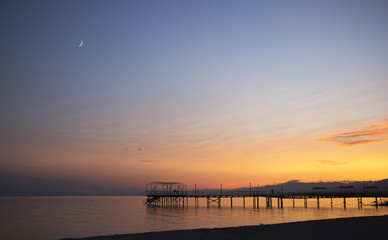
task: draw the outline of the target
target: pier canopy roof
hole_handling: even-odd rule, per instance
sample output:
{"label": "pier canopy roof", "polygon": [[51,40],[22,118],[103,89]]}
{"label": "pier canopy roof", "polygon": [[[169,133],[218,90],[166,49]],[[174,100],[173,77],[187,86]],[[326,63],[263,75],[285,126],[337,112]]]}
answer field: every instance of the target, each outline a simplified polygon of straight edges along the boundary
{"label": "pier canopy roof", "polygon": [[187,193],[187,185],[184,184],[179,182],[169,182],[157,181],[155,182],[151,182],[147,184],[146,185],[146,191],[147,195],[152,194],[152,195],[156,194],[160,195],[161,194],[178,194]]}
{"label": "pier canopy roof", "polygon": [[167,182],[158,181],[154,182],[151,182],[146,185],[153,184],[168,185],[184,185],[183,183],[177,182]]}

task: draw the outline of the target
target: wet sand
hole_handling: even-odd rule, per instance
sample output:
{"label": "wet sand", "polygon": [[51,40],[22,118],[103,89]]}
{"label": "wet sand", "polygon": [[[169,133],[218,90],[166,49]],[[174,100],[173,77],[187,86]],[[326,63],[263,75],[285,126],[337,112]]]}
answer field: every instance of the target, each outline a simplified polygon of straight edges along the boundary
{"label": "wet sand", "polygon": [[384,240],[388,239],[388,215],[383,216],[346,218],[287,223],[266,225],[237,227],[208,229],[182,230],[158,232],[141,233],[106,236],[102,236],[83,238],[77,238],[84,240],[163,240],[217,240],[241,239],[246,240],[254,239],[261,240],[308,240],[359,240],[363,239]]}

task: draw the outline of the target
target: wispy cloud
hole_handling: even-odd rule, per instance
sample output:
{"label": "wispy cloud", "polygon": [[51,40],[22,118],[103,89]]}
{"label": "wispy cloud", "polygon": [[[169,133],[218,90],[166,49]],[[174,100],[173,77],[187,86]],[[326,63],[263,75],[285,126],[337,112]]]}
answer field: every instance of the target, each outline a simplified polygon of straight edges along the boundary
{"label": "wispy cloud", "polygon": [[344,146],[352,146],[366,144],[370,143],[374,143],[378,142],[387,141],[388,139],[380,139],[376,140],[366,140],[356,141],[343,143],[339,143],[339,145]]}
{"label": "wispy cloud", "polygon": [[326,160],[315,160],[315,162],[317,162],[321,164],[330,165],[344,165],[348,163],[344,161],[340,161]]}
{"label": "wispy cloud", "polygon": [[[372,128],[388,128],[388,123],[381,125],[376,125],[370,127]],[[388,121],[388,120],[384,120],[387,121]]]}
{"label": "wispy cloud", "polygon": [[148,163],[155,163],[160,161],[157,160],[141,160],[137,162]]}
{"label": "wispy cloud", "polygon": [[[126,149],[125,147],[125,151],[130,152],[134,151],[134,150],[129,148],[128,146]],[[142,151],[145,149],[141,148],[136,148],[135,151]]]}
{"label": "wispy cloud", "polygon": [[[319,139],[320,142],[325,141],[330,141],[335,143],[340,146],[353,146],[372,143],[380,142],[384,141],[388,141],[388,138],[384,137],[388,135],[388,123],[380,125],[373,125],[361,130],[356,131],[337,134],[323,138]],[[387,122],[387,119],[383,120]]]}

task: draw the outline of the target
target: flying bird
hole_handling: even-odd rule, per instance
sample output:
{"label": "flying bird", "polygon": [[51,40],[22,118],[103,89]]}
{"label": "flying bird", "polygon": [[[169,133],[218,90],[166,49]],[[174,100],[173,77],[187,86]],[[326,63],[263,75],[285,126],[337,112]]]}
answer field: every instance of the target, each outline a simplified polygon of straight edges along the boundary
{"label": "flying bird", "polygon": [[79,48],[83,46],[83,42],[84,43],[82,39],[81,40],[81,41],[79,45],[78,46]]}

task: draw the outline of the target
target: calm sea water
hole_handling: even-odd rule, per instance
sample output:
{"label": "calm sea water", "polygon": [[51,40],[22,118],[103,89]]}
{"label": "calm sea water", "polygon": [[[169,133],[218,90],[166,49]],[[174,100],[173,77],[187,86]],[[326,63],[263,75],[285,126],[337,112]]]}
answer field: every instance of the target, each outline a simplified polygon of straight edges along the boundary
{"label": "calm sea water", "polygon": [[[64,238],[144,232],[183,229],[208,228],[265,224],[345,217],[382,215],[388,214],[388,207],[364,207],[360,209],[357,206],[357,200],[348,199],[346,209],[343,208],[343,199],[336,199],[332,208],[329,200],[320,199],[320,208],[317,208],[316,200],[309,200],[307,209],[303,204],[303,200],[296,200],[296,206],[292,207],[292,200],[284,200],[284,208],[278,208],[275,200],[272,209],[265,208],[264,199],[260,199],[260,209],[252,209],[252,199],[246,198],[246,208],[242,208],[242,199],[233,198],[233,209],[229,199],[223,199],[221,209],[215,203],[208,208],[205,200],[201,200],[198,208],[194,208],[194,201],[189,201],[189,206],[177,208],[150,207],[145,205],[145,197],[1,197],[0,202],[0,239],[29,240],[52,240]],[[374,199],[364,199],[363,203],[370,203]]]}

